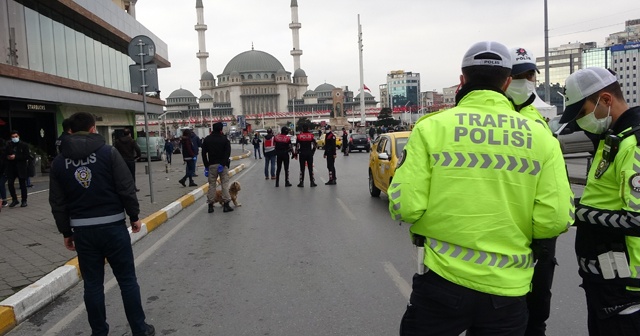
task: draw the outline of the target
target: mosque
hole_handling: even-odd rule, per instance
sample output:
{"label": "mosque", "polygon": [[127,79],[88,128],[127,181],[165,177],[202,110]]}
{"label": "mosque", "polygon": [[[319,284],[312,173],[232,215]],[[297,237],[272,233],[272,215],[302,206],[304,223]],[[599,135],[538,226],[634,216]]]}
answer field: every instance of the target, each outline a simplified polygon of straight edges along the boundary
{"label": "mosque", "polygon": [[[237,55],[229,61],[222,72],[215,77],[207,68],[207,59],[209,54],[206,50],[205,33],[207,29],[204,18],[204,8],[202,0],[196,0],[197,22],[195,29],[198,34],[199,50],[196,54],[200,67],[200,94],[199,98],[187,90],[181,88],[172,92],[166,99],[167,123],[174,124],[174,128],[185,125],[208,125],[212,122],[221,121],[229,121],[233,122],[243,119],[254,124],[254,128],[272,126],[285,123],[285,119],[293,119],[294,113],[296,118],[304,117],[315,118],[329,118],[335,108],[335,102],[339,105],[337,113],[358,110],[360,95],[354,97],[347,87],[338,88],[328,83],[321,84],[314,90],[308,89],[308,78],[300,63],[303,52],[300,48],[299,35],[301,24],[298,19],[298,0],[291,0],[291,22],[288,27],[292,30],[293,48],[290,53],[293,57],[293,73],[287,71],[280,61],[269,53],[252,48]],[[367,109],[374,108],[378,104],[370,93],[365,92],[365,105]]]}

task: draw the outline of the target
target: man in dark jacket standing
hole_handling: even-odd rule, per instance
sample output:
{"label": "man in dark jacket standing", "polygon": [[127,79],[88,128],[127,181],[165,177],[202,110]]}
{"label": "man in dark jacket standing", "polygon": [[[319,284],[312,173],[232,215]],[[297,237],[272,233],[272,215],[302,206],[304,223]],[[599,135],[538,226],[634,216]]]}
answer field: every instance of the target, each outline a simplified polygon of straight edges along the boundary
{"label": "man in dark jacket standing", "polygon": [[210,213],[214,212],[214,202],[216,191],[217,178],[220,177],[223,202],[223,212],[229,212],[235,210],[229,206],[231,199],[229,192],[229,178],[228,171],[230,164],[230,156],[231,152],[230,141],[222,134],[223,124],[219,122],[213,125],[213,130],[211,134],[204,139],[202,146],[202,156],[205,167],[209,173],[208,179],[209,187],[207,195],[208,211]]}
{"label": "man in dark jacket standing", "polygon": [[342,150],[344,154],[344,156],[348,156],[349,155],[349,151],[348,134],[345,128],[342,128],[343,133],[342,136]]}
{"label": "man in dark jacket standing", "polygon": [[275,148],[277,164],[276,177],[275,187],[279,187],[280,173],[284,164],[285,176],[285,187],[289,187],[293,185],[289,182],[289,154],[293,155],[292,151],[292,147],[291,140],[288,135],[289,131],[288,127],[282,127],[280,134],[274,137],[275,144]]}
{"label": "man in dark jacket standing", "polygon": [[61,143],[61,154],[54,159],[51,170],[49,201],[58,230],[64,237],[64,245],[69,250],[77,252],[79,265],[84,282],[84,300],[92,335],[109,335],[109,326],[106,321],[105,300],[103,283],[104,279],[105,257],[111,267],[120,287],[126,316],[134,336],[151,336],[156,334],[154,327],[145,323],[146,318],[142,306],[139,286],[136,278],[134,260],[129,233],[126,226],[126,215],[130,220],[133,233],[139,232],[142,224],[139,218],[139,205],[134,188],[133,180],[124,160],[116,149],[106,144],[104,138],[96,132],[95,121],[90,113],[80,112],[69,117],[72,135]]}
{"label": "man in dark jacket standing", "polygon": [[7,146],[5,151],[6,157],[6,163],[5,172],[8,182],[8,189],[13,200],[9,205],[9,207],[14,207],[19,204],[15,188],[15,179],[18,179],[21,192],[21,207],[27,207],[27,191],[28,163],[30,156],[28,144],[21,140],[18,131],[13,130],[10,135],[11,137],[11,141]]}
{"label": "man in dark jacket standing", "polygon": [[131,132],[128,128],[124,130],[124,135],[117,140],[114,145],[115,147],[121,155],[130,171],[133,178],[133,182],[135,187],[135,191],[138,192],[139,190],[135,184],[136,180],[135,175],[135,161],[141,157],[141,152],[139,147],[135,140],[131,137]]}
{"label": "man in dark jacket standing", "polygon": [[329,174],[329,181],[324,185],[335,185],[336,183],[335,159],[336,157],[336,137],[333,133],[329,124],[325,128],[325,133],[326,131],[324,150],[325,150],[324,157],[327,161],[327,166]]}
{"label": "man in dark jacket standing", "polygon": [[298,187],[304,187],[305,166],[309,169],[310,183],[311,188],[316,186],[313,170],[313,159],[317,146],[316,141],[312,133],[309,132],[309,128],[307,124],[302,125],[303,132],[297,135],[296,146],[296,153],[299,157],[300,173],[300,177]]}
{"label": "man in dark jacket standing", "polygon": [[196,171],[197,161],[197,157],[199,154],[200,147],[202,146],[202,140],[196,134],[193,130],[190,133],[191,146],[192,150],[194,153],[194,162],[192,166],[192,175],[193,177],[197,177]]}

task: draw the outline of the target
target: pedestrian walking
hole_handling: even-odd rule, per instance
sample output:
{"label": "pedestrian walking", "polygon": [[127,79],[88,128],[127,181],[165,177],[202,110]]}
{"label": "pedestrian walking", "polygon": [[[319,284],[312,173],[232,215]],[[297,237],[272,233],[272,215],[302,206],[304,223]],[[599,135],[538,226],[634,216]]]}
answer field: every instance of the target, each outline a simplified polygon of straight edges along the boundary
{"label": "pedestrian walking", "polygon": [[235,211],[230,206],[231,197],[229,193],[229,174],[231,147],[230,142],[223,134],[223,124],[219,122],[214,124],[212,133],[204,139],[202,149],[203,162],[208,172],[208,177],[209,187],[207,195],[208,209],[208,213],[214,212],[214,206],[218,177],[220,180],[221,190],[223,201],[223,212]]}
{"label": "pedestrian walking", "polygon": [[[527,295],[526,299],[528,311],[528,320],[525,336],[546,336],[546,320],[550,317],[551,300],[552,294],[551,290],[554,276],[555,267],[557,263],[555,256],[557,237],[545,239],[534,239],[531,244],[535,266],[531,286],[531,290]],[[505,92],[514,104],[515,110],[525,117],[541,125],[551,134],[551,130],[541,114],[532,104],[536,97],[535,91],[536,87],[536,75],[538,71],[535,58],[530,50],[520,47],[509,49],[513,60],[511,75],[512,80]]]}
{"label": "pedestrian walking", "polygon": [[324,156],[325,160],[326,159],[329,176],[329,180],[324,185],[335,185],[337,180],[335,168],[336,150],[336,137],[333,133],[329,124],[325,128],[326,137],[325,135]]}
{"label": "pedestrian walking", "polygon": [[588,331],[590,336],[603,336],[638,335],[640,328],[640,232],[640,157],[640,106],[629,108],[615,73],[603,68],[590,67],[576,71],[565,80],[566,108],[559,122],[566,123],[575,120],[584,131],[595,135],[599,139],[593,162],[589,170],[583,193],[576,206],[576,230],[575,247],[582,282],[581,286],[585,292],[588,316]]}
{"label": "pedestrian walking", "polygon": [[68,250],[77,252],[80,271],[84,282],[84,301],[92,335],[109,335],[109,326],[106,315],[104,287],[105,258],[112,269],[119,286],[126,316],[133,335],[155,336],[155,328],[145,322],[146,318],[142,305],[139,285],[136,276],[134,259],[129,232],[126,225],[126,217],[128,215],[133,233],[139,232],[142,224],[139,218],[139,205],[136,195],[132,176],[119,151],[105,143],[105,139],[97,133],[93,115],[81,111],[69,117],[72,135],[60,144],[61,152],[53,161],[50,176],[49,204],[58,229],[64,238],[64,245]]}
{"label": "pedestrian walking", "polygon": [[6,149],[6,144],[4,139],[0,138],[0,210],[4,206],[8,206],[6,187],[7,180],[5,172],[6,172],[6,164],[7,160]]}
{"label": "pedestrian walking", "polygon": [[174,150],[174,146],[171,140],[170,139],[166,139],[165,142],[164,149],[166,157],[167,162],[170,166],[171,165],[172,159],[172,155]]}
{"label": "pedestrian walking", "polygon": [[63,141],[70,135],[70,130],[69,123],[68,119],[64,119],[61,124],[62,128],[62,131],[60,135],[57,139],[55,144],[56,148],[56,153],[59,154],[60,152],[60,146]]}
{"label": "pedestrian walking", "polygon": [[370,126],[369,133],[369,137],[371,141],[375,140],[376,129],[372,126]]}
{"label": "pedestrian walking", "polygon": [[297,135],[296,146],[296,155],[299,159],[300,175],[298,187],[304,187],[305,168],[309,169],[310,183],[311,188],[316,186],[313,169],[313,159],[317,146],[316,141],[312,133],[309,132],[309,126],[305,123],[302,127],[302,132]]}
{"label": "pedestrian walking", "polygon": [[190,133],[191,147],[194,154],[193,163],[191,167],[192,171],[191,170],[191,174],[194,178],[198,176],[196,172],[197,163],[197,159],[199,154],[200,146],[201,148],[202,142],[200,138],[199,138],[193,130],[191,130]]}
{"label": "pedestrian walking", "polygon": [[181,138],[181,143],[183,160],[186,164],[185,172],[185,176],[178,181],[184,187],[186,187],[186,180],[189,179],[189,187],[198,186],[193,180],[195,169],[196,159],[196,155],[192,147],[191,132],[189,129],[185,129]]}
{"label": "pedestrian walking", "polygon": [[348,134],[345,128],[342,128],[343,133],[342,136],[342,147],[343,155],[348,157],[349,153]]}
{"label": "pedestrian walking", "polygon": [[273,181],[276,179],[276,159],[275,144],[273,132],[271,128],[269,128],[265,137],[263,142],[262,149],[265,160],[265,164],[264,169],[265,179],[269,179],[269,175]]}
{"label": "pedestrian walking", "polygon": [[262,159],[262,155],[260,149],[261,140],[258,132],[256,132],[252,140],[252,144],[254,147],[254,159]]}
{"label": "pedestrian walking", "polygon": [[122,137],[116,140],[114,145],[115,147],[121,155],[128,167],[133,179],[135,192],[139,192],[140,191],[136,184],[136,177],[135,173],[136,169],[136,162],[141,156],[141,151],[138,145],[131,135],[131,130],[125,129]]}
{"label": "pedestrian walking", "polygon": [[281,127],[281,133],[275,136],[274,140],[275,142],[275,151],[277,160],[277,164],[276,177],[275,187],[279,187],[280,174],[283,166],[285,171],[285,187],[289,187],[292,186],[289,179],[289,155],[293,155],[291,139],[288,135],[290,130],[286,127]]}
{"label": "pedestrian walking", "polygon": [[[27,206],[27,189],[28,167],[28,162],[31,156],[28,144],[20,139],[20,135],[18,131],[14,130],[10,133],[11,141],[6,147],[5,150],[6,163],[5,172],[7,179],[9,191],[13,201],[8,206],[11,208],[19,204],[22,208]],[[15,187],[15,181],[17,178],[21,192],[21,203],[18,199]]]}
{"label": "pedestrian walking", "polygon": [[[388,190],[390,214],[393,219],[412,224],[410,230],[413,242],[418,247],[418,269],[413,278],[413,291],[400,325],[400,335],[458,335],[466,330],[473,336],[504,335],[524,335],[527,323],[526,295],[530,289],[533,272],[532,239],[552,238],[567,230],[572,223],[573,197],[559,144],[552,135],[533,121],[518,114],[504,93],[510,82],[512,59],[508,49],[498,42],[481,42],[473,45],[465,54],[462,62],[461,89],[456,96],[456,108],[424,119],[415,125]],[[465,156],[473,160],[446,159]],[[503,134],[499,140],[489,134]],[[506,166],[500,162],[512,162]],[[473,158],[480,160],[475,165]]]}

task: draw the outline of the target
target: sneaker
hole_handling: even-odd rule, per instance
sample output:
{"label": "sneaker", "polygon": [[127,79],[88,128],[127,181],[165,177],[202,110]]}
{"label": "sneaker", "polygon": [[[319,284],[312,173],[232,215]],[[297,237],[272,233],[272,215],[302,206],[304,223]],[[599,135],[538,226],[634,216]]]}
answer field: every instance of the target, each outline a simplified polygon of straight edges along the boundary
{"label": "sneaker", "polygon": [[265,180],[269,180],[269,179],[268,175],[266,178],[265,176]]}
{"label": "sneaker", "polygon": [[277,178],[274,176],[272,176],[271,179],[274,180]]}
{"label": "sneaker", "polygon": [[146,323],[147,328],[146,333],[145,331],[144,336],[155,336],[155,327],[153,325],[147,324]]}
{"label": "sneaker", "polygon": [[311,182],[310,187],[315,187],[318,185],[313,182]]}
{"label": "sneaker", "polygon": [[22,201],[20,207],[27,207],[27,201]]}
{"label": "sneaker", "polygon": [[300,183],[296,186],[298,187],[302,187],[300,188],[304,187],[303,183]]}
{"label": "sneaker", "polygon": [[193,187],[197,186],[197,184],[193,182],[190,182],[189,185],[189,187]]}
{"label": "sneaker", "polygon": [[7,206],[8,204],[9,203],[5,200],[2,201],[2,206]]}
{"label": "sneaker", "polygon": [[186,182],[186,178],[182,178],[184,179],[180,179],[178,182],[184,187],[186,187],[185,180]]}

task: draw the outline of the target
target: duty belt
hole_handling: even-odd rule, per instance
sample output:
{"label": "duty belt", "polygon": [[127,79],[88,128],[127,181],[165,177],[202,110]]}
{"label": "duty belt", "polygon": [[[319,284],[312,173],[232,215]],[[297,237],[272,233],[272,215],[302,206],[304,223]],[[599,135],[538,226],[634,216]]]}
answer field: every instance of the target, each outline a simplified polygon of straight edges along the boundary
{"label": "duty belt", "polygon": [[81,227],[112,223],[126,219],[124,212],[116,214],[107,216],[87,218],[75,219],[71,219],[70,222],[71,227]]}

